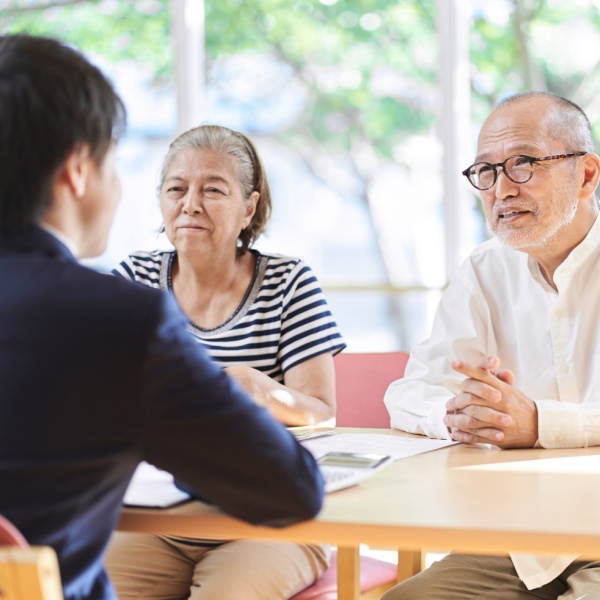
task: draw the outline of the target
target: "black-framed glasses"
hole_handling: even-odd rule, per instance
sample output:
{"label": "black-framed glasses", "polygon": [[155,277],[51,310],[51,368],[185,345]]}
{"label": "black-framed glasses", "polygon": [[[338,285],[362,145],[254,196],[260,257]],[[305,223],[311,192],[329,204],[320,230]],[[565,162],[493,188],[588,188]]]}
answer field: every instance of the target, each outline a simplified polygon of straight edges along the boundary
{"label": "black-framed glasses", "polygon": [[585,151],[576,152],[540,157],[533,157],[525,155],[515,155],[508,157],[504,162],[493,164],[485,162],[479,162],[472,165],[462,172],[462,173],[477,190],[486,190],[494,186],[497,180],[498,173],[497,169],[501,167],[505,175],[514,183],[521,184],[528,182],[533,177],[534,167],[535,163],[543,161],[556,160],[570,157],[587,155]]}

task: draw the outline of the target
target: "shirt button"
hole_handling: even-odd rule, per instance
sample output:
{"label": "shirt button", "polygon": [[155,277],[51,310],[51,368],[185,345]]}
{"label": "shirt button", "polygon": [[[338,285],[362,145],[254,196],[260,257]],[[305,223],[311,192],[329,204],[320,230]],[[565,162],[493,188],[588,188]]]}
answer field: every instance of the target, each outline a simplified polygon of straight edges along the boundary
{"label": "shirt button", "polygon": [[569,373],[570,369],[570,366],[567,364],[563,364],[561,367],[561,371],[566,374]]}

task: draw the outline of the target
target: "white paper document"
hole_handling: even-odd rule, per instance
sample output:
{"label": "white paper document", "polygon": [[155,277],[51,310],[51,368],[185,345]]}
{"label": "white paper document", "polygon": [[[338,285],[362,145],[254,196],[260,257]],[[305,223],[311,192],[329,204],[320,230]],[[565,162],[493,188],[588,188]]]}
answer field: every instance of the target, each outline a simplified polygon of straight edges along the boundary
{"label": "white paper document", "polygon": [[389,455],[394,460],[403,458],[449,446],[458,443],[452,440],[444,440],[425,438],[411,438],[381,434],[339,434],[305,441],[301,444],[306,448],[318,459],[329,452],[370,453],[376,453]]}
{"label": "white paper document", "polygon": [[128,506],[160,508],[164,508],[175,505],[190,499],[190,495],[178,489],[175,485],[171,474],[156,468],[146,462],[142,462],[137,468],[129,485],[125,495],[123,503]]}

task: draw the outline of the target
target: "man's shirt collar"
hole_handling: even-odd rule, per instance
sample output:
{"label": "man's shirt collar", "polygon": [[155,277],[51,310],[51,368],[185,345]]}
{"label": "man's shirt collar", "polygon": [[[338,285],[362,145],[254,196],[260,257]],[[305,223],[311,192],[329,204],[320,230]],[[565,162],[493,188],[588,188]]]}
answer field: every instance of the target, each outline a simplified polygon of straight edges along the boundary
{"label": "man's shirt collar", "polygon": [[77,258],[79,254],[78,248],[71,238],[53,226],[43,222],[39,222],[39,227],[44,230],[50,234],[67,247],[70,252]]}

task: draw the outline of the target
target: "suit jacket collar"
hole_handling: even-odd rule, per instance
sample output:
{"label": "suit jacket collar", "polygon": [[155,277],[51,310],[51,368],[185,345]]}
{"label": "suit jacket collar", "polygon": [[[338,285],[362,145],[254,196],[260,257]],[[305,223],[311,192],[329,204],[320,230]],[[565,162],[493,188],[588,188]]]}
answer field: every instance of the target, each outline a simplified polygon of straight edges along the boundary
{"label": "suit jacket collar", "polygon": [[47,256],[51,256],[64,261],[77,262],[76,258],[64,244],[51,234],[36,225],[31,224],[13,232],[2,234],[0,236],[0,253],[3,254],[11,250],[15,251],[40,253]]}

